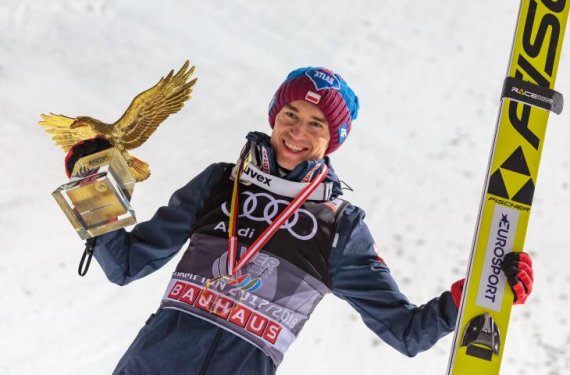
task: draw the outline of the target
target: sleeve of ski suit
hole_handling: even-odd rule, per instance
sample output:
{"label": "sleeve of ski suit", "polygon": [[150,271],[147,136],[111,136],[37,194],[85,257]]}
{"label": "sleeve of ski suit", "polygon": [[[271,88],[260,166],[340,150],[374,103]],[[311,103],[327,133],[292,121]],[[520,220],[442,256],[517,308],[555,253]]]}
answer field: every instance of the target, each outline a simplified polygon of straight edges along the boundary
{"label": "sleeve of ski suit", "polygon": [[202,208],[214,183],[218,180],[227,165],[221,164],[212,164],[187,184],[172,195],[167,206],[161,207],[150,220],[136,225],[130,233],[123,229],[96,237],[94,255],[110,281],[120,285],[124,285],[149,274],[166,264],[180,249],[188,239],[197,215]]}
{"label": "sleeve of ski suit", "polygon": [[433,346],[439,339],[454,330],[457,316],[457,311],[449,291],[421,306],[414,305],[400,292],[386,265],[375,251],[374,241],[367,226],[363,221],[365,215],[363,211],[355,206],[350,205],[345,209],[338,228],[338,240],[331,253],[330,262],[333,293],[346,301],[359,312],[365,324],[384,341],[402,353],[410,357]]}

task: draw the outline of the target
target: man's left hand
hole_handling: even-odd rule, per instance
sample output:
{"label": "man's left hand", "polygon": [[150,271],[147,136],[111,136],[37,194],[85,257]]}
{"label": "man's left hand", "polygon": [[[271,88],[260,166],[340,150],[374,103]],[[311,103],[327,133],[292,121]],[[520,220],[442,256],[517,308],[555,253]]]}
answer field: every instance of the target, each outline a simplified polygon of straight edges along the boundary
{"label": "man's left hand", "polygon": [[533,274],[532,261],[530,255],[524,252],[511,252],[506,255],[503,261],[502,268],[503,271],[507,277],[508,282],[515,296],[513,304],[524,304],[532,291],[533,281]]}
{"label": "man's left hand", "polygon": [[[524,304],[532,291],[533,281],[533,274],[532,261],[530,255],[524,252],[511,252],[506,255],[502,264],[502,269],[506,276],[509,284],[514,294],[514,300],[513,304]],[[465,279],[461,279],[452,284],[451,291],[452,297],[455,304],[458,308],[461,300]]]}

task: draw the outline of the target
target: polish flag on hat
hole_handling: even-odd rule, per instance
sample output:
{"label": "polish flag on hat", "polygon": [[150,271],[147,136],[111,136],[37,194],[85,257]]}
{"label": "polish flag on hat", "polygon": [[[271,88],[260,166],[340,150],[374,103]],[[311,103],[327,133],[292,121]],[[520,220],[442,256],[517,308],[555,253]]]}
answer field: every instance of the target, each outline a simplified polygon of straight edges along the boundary
{"label": "polish flag on hat", "polygon": [[305,100],[312,103],[316,105],[317,104],[320,102],[321,97],[322,96],[312,91],[308,91],[305,97]]}

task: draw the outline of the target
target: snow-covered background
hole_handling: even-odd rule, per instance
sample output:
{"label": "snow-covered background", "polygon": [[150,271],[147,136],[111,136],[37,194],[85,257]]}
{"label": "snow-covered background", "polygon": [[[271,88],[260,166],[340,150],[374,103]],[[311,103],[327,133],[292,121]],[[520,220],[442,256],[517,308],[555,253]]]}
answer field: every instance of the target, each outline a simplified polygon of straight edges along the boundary
{"label": "snow-covered background", "polygon": [[[86,278],[78,278],[76,270],[83,245],[49,194],[64,181],[63,154],[37,124],[40,113],[55,112],[72,116],[89,115],[110,122],[118,119],[133,97],[189,58],[196,64],[198,81],[193,98],[180,113],[173,116],[135,154],[152,165],[153,177],[136,187],[133,202],[139,221],[147,220],[169,195],[213,161],[234,161],[248,130],[267,130],[266,109],[273,92],[292,68],[320,64],[341,73],[361,98],[361,113],[346,144],[332,158],[338,174],[356,190],[346,197],[367,211],[367,219],[383,255],[404,292],[418,305],[439,294],[465,273],[499,102],[499,96],[508,60],[519,1],[374,0],[350,1],[251,1],[1,0],[0,5],[0,168],[0,374],[109,374],[151,312],[155,310],[178,257],[158,272],[123,288],[110,284],[95,263]],[[570,220],[570,113],[551,117],[526,245],[534,257],[536,277],[534,294],[525,306],[513,310],[502,373],[566,375],[570,372],[569,274],[570,246],[566,237]],[[429,351],[409,360],[377,339],[345,303],[328,296],[317,309],[278,371],[282,374],[443,374],[451,344],[451,334]],[[563,52],[556,89],[570,94],[570,58]]]}

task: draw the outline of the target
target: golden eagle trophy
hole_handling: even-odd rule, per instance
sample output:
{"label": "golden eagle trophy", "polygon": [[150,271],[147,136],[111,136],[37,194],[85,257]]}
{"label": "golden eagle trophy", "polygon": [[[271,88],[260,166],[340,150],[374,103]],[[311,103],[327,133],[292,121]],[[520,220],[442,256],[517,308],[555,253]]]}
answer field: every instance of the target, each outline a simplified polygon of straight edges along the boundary
{"label": "golden eagle trophy", "polygon": [[182,67],[175,75],[173,70],[152,87],[136,96],[120,119],[111,124],[104,123],[94,118],[83,116],[72,118],[56,114],[41,115],[42,119],[39,123],[51,135],[55,143],[67,152],[79,141],[100,137],[107,139],[113,147],[81,158],[75,165],[69,181],[55,190],[52,194],[82,239],[88,239],[136,223],[135,215],[130,203],[135,183],[147,179],[150,175],[150,169],[147,163],[131,155],[128,151],[136,148],[145,142],[163,121],[171,114],[178,112],[191,95],[196,79],[191,79],[195,66],[189,67],[189,60]]}

